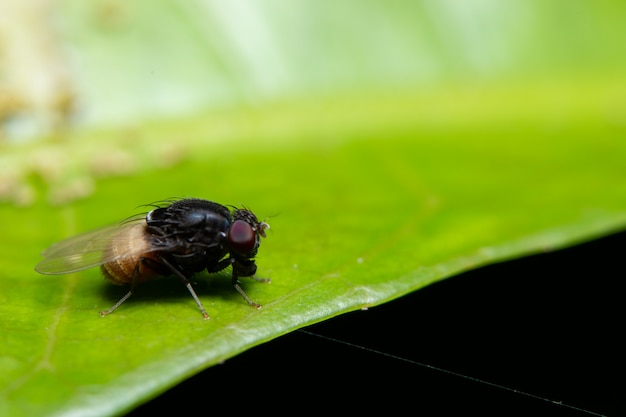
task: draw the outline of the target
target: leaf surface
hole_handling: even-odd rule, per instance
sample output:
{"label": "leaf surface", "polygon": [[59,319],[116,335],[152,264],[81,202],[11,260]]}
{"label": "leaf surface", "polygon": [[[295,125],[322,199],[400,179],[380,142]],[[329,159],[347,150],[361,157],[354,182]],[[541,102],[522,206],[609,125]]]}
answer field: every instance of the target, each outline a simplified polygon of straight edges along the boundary
{"label": "leaf surface", "polygon": [[[75,58],[86,129],[36,142],[0,145],[0,196],[21,204],[0,204],[0,416],[53,415],[109,416],[122,414],[199,371],[291,331],[349,311],[372,307],[477,266],[571,245],[623,229],[626,225],[625,56],[623,37],[623,2],[606,2],[570,8],[537,1],[497,7],[500,2],[434,3],[396,1],[383,6],[364,2],[318,2],[285,8],[283,2],[267,1],[244,8],[240,2],[86,2],[64,1],[62,27]],[[117,222],[146,210],[142,205],[169,198],[190,196],[249,207],[272,225],[258,255],[259,276],[271,278],[271,285],[244,279],[243,287],[263,309],[251,309],[232,287],[226,274],[195,276],[194,285],[212,319],[204,321],[184,286],[170,277],[146,283],[113,314],[102,319],[97,312],[114,304],[127,290],[106,284],[97,268],[63,276],[41,276],[33,270],[44,248],[63,238]]]}

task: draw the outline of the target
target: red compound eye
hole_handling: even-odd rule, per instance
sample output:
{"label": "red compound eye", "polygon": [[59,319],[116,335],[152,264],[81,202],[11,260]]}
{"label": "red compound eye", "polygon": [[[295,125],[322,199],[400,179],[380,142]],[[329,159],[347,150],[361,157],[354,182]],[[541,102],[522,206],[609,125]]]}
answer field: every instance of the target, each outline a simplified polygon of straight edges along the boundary
{"label": "red compound eye", "polygon": [[228,241],[232,250],[240,254],[245,255],[251,253],[256,248],[257,240],[256,234],[251,225],[242,220],[235,220],[231,225],[228,234]]}

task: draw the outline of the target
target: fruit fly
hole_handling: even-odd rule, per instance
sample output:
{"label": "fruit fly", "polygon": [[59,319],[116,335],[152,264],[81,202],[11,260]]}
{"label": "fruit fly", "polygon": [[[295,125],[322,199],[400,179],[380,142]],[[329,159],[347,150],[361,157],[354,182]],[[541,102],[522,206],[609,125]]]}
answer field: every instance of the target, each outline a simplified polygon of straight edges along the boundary
{"label": "fruit fly", "polygon": [[218,203],[201,199],[189,198],[159,204],[144,216],[136,217],[114,226],[109,226],[66,239],[51,246],[42,252],[43,259],[34,269],[41,274],[65,274],[99,266],[105,278],[115,285],[130,285],[129,291],[109,309],[100,312],[102,317],[113,312],[134,293],[137,285],[159,276],[177,276],[187,288],[205,319],[209,317],[190,282],[191,275],[204,270],[214,274],[232,265],[232,284],[249,305],[260,309],[260,305],[251,300],[240,285],[239,277],[250,277],[263,283],[270,280],[254,277],[257,267],[255,261],[261,237],[266,237],[265,231],[270,227],[266,222],[260,221],[249,209],[233,207],[232,211]]}

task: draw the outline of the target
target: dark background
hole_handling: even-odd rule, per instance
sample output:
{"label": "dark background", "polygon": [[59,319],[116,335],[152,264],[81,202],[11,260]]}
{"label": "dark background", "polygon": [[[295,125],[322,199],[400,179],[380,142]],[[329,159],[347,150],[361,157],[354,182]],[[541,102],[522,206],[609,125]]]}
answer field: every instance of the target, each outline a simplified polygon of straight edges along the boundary
{"label": "dark background", "polygon": [[[228,410],[234,414],[348,412],[352,415],[377,413],[442,415],[457,414],[581,416],[599,414],[616,416],[626,414],[623,356],[626,345],[623,336],[624,301],[621,285],[626,269],[622,261],[626,242],[626,231],[570,248],[484,267],[443,281],[378,307],[343,315],[263,344],[191,378],[129,414],[133,417],[151,416],[170,408],[206,410],[206,414]],[[350,343],[340,343],[327,337]]]}

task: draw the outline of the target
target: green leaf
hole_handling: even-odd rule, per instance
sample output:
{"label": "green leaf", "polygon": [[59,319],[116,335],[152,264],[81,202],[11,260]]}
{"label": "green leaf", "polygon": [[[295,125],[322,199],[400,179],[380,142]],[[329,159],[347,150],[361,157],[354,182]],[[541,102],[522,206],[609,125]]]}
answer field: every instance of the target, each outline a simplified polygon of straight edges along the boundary
{"label": "green leaf", "polygon": [[[178,2],[89,3],[66,1],[61,26],[70,39],[86,123],[124,122],[120,128],[77,130],[43,142],[0,144],[0,196],[14,203],[0,205],[0,382],[0,415],[119,415],[201,370],[293,330],[353,310],[375,306],[473,267],[570,245],[625,228],[626,221],[624,92],[624,52],[621,2],[607,2],[571,9],[538,1],[493,8],[484,3],[416,2],[369,3],[319,2],[285,8],[282,2],[269,1],[247,8],[236,2],[208,2],[190,7]],[[56,277],[38,275],[33,269],[43,248],[62,238],[118,221],[145,210],[137,206],[171,197],[193,196],[251,208],[273,226],[258,255],[259,276],[271,278],[271,285],[244,279],[245,290],[264,307],[256,311],[244,302],[224,275],[194,277],[195,288],[212,318],[204,322],[188,292],[176,279],[164,278],[145,284],[113,314],[102,319],[97,312],[114,304],[127,290],[106,284],[97,269]],[[154,120],[173,111],[183,114],[172,120]]]}
{"label": "green leaf", "polygon": [[[40,202],[30,207],[2,206],[2,293],[0,321],[5,339],[0,356],[3,415],[57,415],[72,412],[88,415],[113,415],[133,407],[191,375],[254,346],[298,328],[352,310],[374,306],[469,268],[534,252],[553,249],[614,231],[626,225],[626,188],[622,182],[626,143],[618,139],[624,132],[624,125],[610,125],[591,110],[614,90],[600,87],[587,93],[587,105],[568,105],[541,111],[571,113],[568,122],[556,126],[538,119],[534,100],[543,97],[526,88],[528,114],[495,107],[512,92],[498,89],[481,95],[494,98],[469,107],[446,95],[430,97],[429,112],[456,109],[444,125],[429,125],[405,119],[409,108],[418,115],[421,101],[412,95],[385,98],[386,118],[378,118],[380,99],[370,106],[347,98],[331,103],[291,103],[292,118],[278,129],[286,108],[278,107],[251,113],[222,115],[220,121],[236,128],[229,140],[240,144],[231,149],[228,142],[205,142],[214,126],[209,117],[156,124],[150,134],[154,141],[145,148],[173,138],[175,132],[188,127],[196,141],[186,141],[194,152],[172,169],[149,169],[132,176],[97,180],[97,192],[91,198],[56,207]],[[244,280],[247,293],[264,307],[260,311],[249,307],[223,276],[198,276],[195,286],[212,319],[204,321],[185,288],[176,279],[161,279],[145,284],[113,314],[102,319],[97,312],[113,304],[126,290],[106,284],[96,269],[60,277],[40,276],[33,271],[40,250],[57,239],[136,214],[138,205],[173,196],[194,196],[250,207],[273,226],[258,255],[259,275],[273,279],[271,285]],[[318,143],[304,142],[263,147],[267,136],[282,142],[299,134],[322,139]],[[359,123],[333,121],[337,111],[357,108]],[[498,109],[506,123],[482,123]],[[61,145],[71,155],[70,145]]]}

